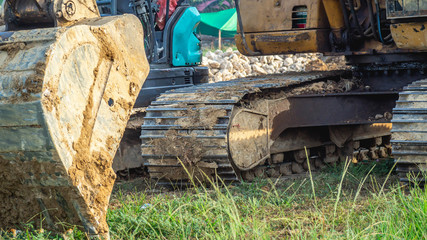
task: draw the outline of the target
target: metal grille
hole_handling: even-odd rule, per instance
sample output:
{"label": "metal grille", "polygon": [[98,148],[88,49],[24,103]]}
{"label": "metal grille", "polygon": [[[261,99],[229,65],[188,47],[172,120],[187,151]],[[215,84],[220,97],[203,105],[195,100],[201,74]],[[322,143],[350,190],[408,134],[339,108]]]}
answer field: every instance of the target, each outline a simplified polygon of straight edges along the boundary
{"label": "metal grille", "polygon": [[408,18],[423,17],[427,17],[427,1],[421,0],[387,0],[387,18],[390,19]]}

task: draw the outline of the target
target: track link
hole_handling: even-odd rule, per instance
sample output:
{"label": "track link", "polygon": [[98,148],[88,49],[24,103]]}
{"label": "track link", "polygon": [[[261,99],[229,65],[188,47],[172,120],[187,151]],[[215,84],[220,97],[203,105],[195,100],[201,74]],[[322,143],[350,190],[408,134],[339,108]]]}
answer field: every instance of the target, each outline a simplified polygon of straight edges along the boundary
{"label": "track link", "polygon": [[393,111],[392,146],[397,165],[396,169],[402,182],[417,182],[425,185],[425,173],[427,170],[427,78],[413,83],[405,87],[403,91],[399,93],[399,98]]}
{"label": "track link", "polygon": [[[165,177],[178,180],[186,177],[186,172],[176,177],[177,169],[182,169],[182,164],[177,159],[181,152],[192,151],[198,151],[191,146],[195,144],[204,150],[203,156],[196,156],[190,152],[180,158],[182,161],[189,160],[189,158],[198,157],[200,162],[217,164],[217,175],[227,182],[237,181],[238,177],[228,159],[227,146],[227,129],[233,107],[233,104],[222,103],[217,104],[200,108],[197,108],[190,105],[189,108],[176,107],[165,105],[154,105],[147,109],[147,115],[144,120],[144,124],[142,127],[142,157],[148,160],[145,164],[152,178],[161,179]],[[218,116],[219,123],[215,124],[211,129],[205,129],[201,127],[186,126],[181,126],[175,122],[181,119],[185,119],[185,116],[178,116],[189,109],[192,111],[209,110],[215,109],[224,110],[222,116]],[[161,145],[173,144],[168,148],[163,148],[159,149],[155,144]],[[185,181],[179,183],[184,185]],[[201,103],[206,105],[206,102]],[[154,147],[155,151],[152,151]]]}
{"label": "track link", "polygon": [[340,162],[349,160],[353,163],[364,164],[375,160],[388,159],[391,157],[391,151],[390,136],[383,136],[370,139],[365,139],[362,141],[357,141],[353,142],[353,154],[349,156],[342,155],[337,147],[332,142],[323,146],[282,153],[273,154],[270,160],[266,161],[262,164],[248,171],[242,172],[242,179],[249,181],[251,181],[256,177],[260,178],[269,177],[273,178],[282,176],[287,177],[297,176],[308,172],[309,171],[317,171],[329,165],[336,164]]}

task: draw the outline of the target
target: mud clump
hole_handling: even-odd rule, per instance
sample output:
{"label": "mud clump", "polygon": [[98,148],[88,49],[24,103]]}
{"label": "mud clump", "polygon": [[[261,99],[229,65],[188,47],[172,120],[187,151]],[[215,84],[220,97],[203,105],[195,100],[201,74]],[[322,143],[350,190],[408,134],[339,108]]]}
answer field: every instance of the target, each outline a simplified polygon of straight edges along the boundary
{"label": "mud clump", "polygon": [[26,45],[25,43],[8,43],[10,44],[0,45],[0,51],[6,51],[9,56],[10,57],[12,58],[14,56],[20,51],[25,49]]}
{"label": "mud clump", "polygon": [[[87,105],[83,113],[84,118],[82,124],[81,134],[78,140],[72,146],[76,153],[73,159],[73,165],[69,168],[68,173],[74,186],[81,186],[79,189],[83,198],[89,207],[91,211],[83,213],[90,219],[94,219],[99,225],[95,228],[101,233],[108,232],[108,226],[106,222],[106,213],[110,195],[116,175],[110,166],[112,160],[108,155],[108,153],[100,152],[91,152],[89,148],[91,141],[92,133],[95,123],[95,116],[92,114],[94,106],[92,94],[93,94],[93,88],[96,82],[94,80],[94,83],[91,87]],[[111,139],[108,139],[107,143],[112,144]]]}
{"label": "mud clump", "polygon": [[149,144],[153,146],[150,150],[153,155],[160,155],[166,158],[172,155],[174,159],[180,159],[184,165],[196,165],[202,158],[204,154],[205,150],[203,146],[201,141],[197,140],[196,135],[181,134],[176,130],[168,130],[164,138],[150,140]]}
{"label": "mud clump", "polygon": [[[151,167],[152,171],[156,171],[159,173],[151,173],[152,177],[165,178],[171,180],[187,180],[197,182],[202,182],[207,183],[212,181],[216,170],[218,167],[217,163],[202,161],[206,153],[206,149],[203,144],[203,142],[194,135],[185,133],[179,133],[178,130],[169,130],[166,134],[164,138],[154,139],[148,142],[152,147],[146,150],[143,154],[149,153],[161,157],[161,159],[148,159],[149,163],[160,164],[166,164],[165,167]],[[180,165],[183,166],[179,168],[173,167],[167,167],[167,165],[171,165],[173,166]]]}
{"label": "mud clump", "polygon": [[37,63],[34,69],[31,69],[35,72],[30,75],[23,80],[20,78],[20,74],[18,73],[13,76],[13,81],[11,85],[11,89],[13,89],[13,95],[9,97],[6,101],[10,103],[26,102],[34,100],[38,98],[37,94],[38,94],[42,91],[45,65],[42,63]]}
{"label": "mud clump", "polygon": [[187,117],[181,118],[176,121],[176,124],[184,128],[191,128],[189,129],[195,128],[204,127],[202,128],[211,129],[217,124],[219,116],[220,117],[226,116],[226,110],[207,106],[202,104],[197,106],[196,108],[189,108],[185,111],[181,111],[180,115]]}
{"label": "mud clump", "polygon": [[[61,171],[57,164],[50,162],[41,162],[36,159],[32,159],[24,156],[24,154],[20,154],[20,156],[13,159],[0,157],[0,177],[2,180],[0,190],[0,200],[2,205],[0,212],[2,219],[0,223],[0,229],[6,229],[12,226],[21,227],[29,222],[33,222],[36,227],[41,227],[53,229],[60,231],[63,223],[55,223],[55,218],[62,218],[64,223],[72,223],[74,219],[70,219],[76,215],[71,212],[65,213],[63,207],[71,208],[72,206],[63,199],[71,199],[69,196],[73,190],[67,187],[61,186],[60,182],[68,181],[62,176],[66,173]],[[45,187],[34,184],[34,181],[40,180],[52,182],[56,182],[58,186],[53,187],[51,186]],[[46,205],[53,208],[46,209]],[[44,219],[42,222],[38,219]]]}
{"label": "mud clump", "polygon": [[311,83],[308,85],[300,87],[295,88],[290,91],[288,96],[295,95],[309,94],[330,93],[340,93],[347,92],[358,89],[363,90],[363,83],[357,80],[353,79],[342,79],[337,82],[337,81],[330,80],[313,83]]}
{"label": "mud clump", "polygon": [[40,93],[42,91],[43,81],[45,73],[45,70],[46,66],[44,62],[38,62],[35,67],[34,69],[35,73],[31,75],[30,76],[27,80],[24,85],[24,88],[28,94],[36,93]]}

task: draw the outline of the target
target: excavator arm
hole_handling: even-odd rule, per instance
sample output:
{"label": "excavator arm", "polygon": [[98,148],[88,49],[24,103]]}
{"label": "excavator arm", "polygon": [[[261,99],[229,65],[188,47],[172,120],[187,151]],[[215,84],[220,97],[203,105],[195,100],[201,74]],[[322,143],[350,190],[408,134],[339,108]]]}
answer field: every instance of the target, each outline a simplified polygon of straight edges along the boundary
{"label": "excavator arm", "polygon": [[25,29],[37,27],[56,27],[73,25],[75,22],[87,19],[100,17],[96,1],[91,0],[79,1],[74,0],[56,1],[28,0],[6,0],[5,9],[5,21],[7,26],[7,30],[12,30]]}

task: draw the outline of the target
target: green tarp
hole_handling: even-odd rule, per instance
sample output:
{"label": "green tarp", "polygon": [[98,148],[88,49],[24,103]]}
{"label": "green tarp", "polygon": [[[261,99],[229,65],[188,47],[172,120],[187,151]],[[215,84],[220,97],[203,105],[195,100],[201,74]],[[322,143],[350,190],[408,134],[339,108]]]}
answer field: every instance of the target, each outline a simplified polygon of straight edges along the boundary
{"label": "green tarp", "polygon": [[221,37],[232,37],[236,34],[237,28],[237,16],[235,8],[212,13],[201,13],[201,21],[199,25],[200,33],[205,35],[216,36],[218,37],[219,30],[221,30]]}

